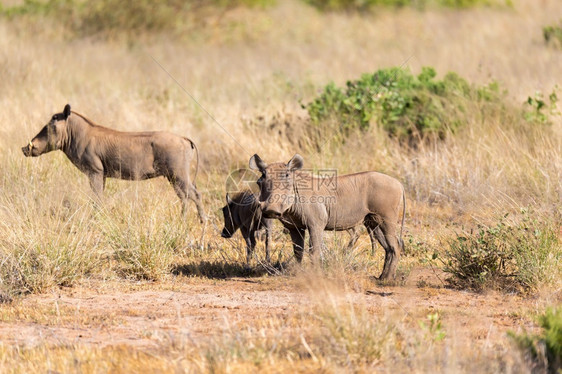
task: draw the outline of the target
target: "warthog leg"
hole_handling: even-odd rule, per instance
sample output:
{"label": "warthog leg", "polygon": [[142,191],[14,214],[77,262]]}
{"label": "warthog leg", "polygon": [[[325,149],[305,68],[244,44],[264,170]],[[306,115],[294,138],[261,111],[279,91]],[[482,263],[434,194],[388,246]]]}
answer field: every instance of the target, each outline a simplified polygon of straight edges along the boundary
{"label": "warthog leg", "polygon": [[293,248],[295,257],[298,263],[302,262],[304,248],[305,236],[305,229],[301,229],[294,227],[289,229],[289,231],[293,244]]}
{"label": "warthog leg", "polygon": [[91,173],[89,174],[88,174],[90,186],[94,193],[98,202],[101,201],[101,200],[105,186],[105,181],[106,179],[103,173]]}
{"label": "warthog leg", "polygon": [[202,203],[200,194],[193,183],[191,183],[188,192],[188,197],[195,203],[201,223],[203,223],[206,221],[206,217]]}
{"label": "warthog leg", "polygon": [[185,217],[187,214],[188,202],[188,198],[192,200],[196,205],[199,216],[201,223],[205,222],[206,217],[204,211],[201,201],[199,192],[196,189],[191,182],[187,182],[182,178],[171,176],[168,179],[172,185],[177,195],[180,199],[182,203],[182,215]]}
{"label": "warthog leg", "polygon": [[269,245],[271,237],[271,230],[272,228],[271,221],[267,221],[265,225],[265,234],[266,232],[265,244],[266,262],[269,264],[271,262],[270,255]]}
{"label": "warthog leg", "polygon": [[396,225],[385,222],[374,230],[377,238],[385,250],[385,258],[383,270],[379,279],[392,279],[395,277],[397,265],[400,257],[400,248],[396,234]]}
{"label": "warthog leg", "polygon": [[323,254],[323,232],[324,232],[323,228],[317,227],[309,227],[308,229],[310,237],[310,241],[311,247],[310,246],[311,256],[314,262],[318,257],[322,258]]}
{"label": "warthog leg", "polygon": [[243,237],[244,237],[246,244],[246,256],[247,254],[246,268],[250,268],[250,261],[256,245],[255,232],[255,230],[249,229],[245,227],[241,227],[241,232]]}

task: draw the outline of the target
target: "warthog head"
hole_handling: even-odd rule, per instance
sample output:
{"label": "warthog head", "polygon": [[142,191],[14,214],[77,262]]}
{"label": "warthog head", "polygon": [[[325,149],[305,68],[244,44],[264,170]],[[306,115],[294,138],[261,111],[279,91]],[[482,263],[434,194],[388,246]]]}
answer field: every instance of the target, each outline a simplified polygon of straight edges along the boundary
{"label": "warthog head", "polygon": [[31,141],[26,146],[22,147],[23,154],[27,157],[31,156],[36,157],[51,151],[61,149],[62,143],[66,135],[67,119],[71,113],[71,108],[69,104],[67,104],[62,113],[54,114],[51,119]]}
{"label": "warthog head", "polygon": [[302,156],[296,153],[287,164],[283,163],[275,163],[268,165],[256,154],[249,160],[249,167],[254,170],[259,170],[262,174],[257,183],[260,189],[260,196],[259,200],[261,208],[265,217],[270,218],[278,218],[291,207],[295,200],[295,171],[301,169],[304,162]]}
{"label": "warthog head", "polygon": [[227,206],[226,204],[222,209],[223,214],[224,218],[224,225],[223,229],[221,233],[221,237],[226,238],[231,238],[234,234],[240,227],[240,223],[235,218],[233,214],[235,209],[237,209],[236,205],[231,199],[227,192],[226,197]]}

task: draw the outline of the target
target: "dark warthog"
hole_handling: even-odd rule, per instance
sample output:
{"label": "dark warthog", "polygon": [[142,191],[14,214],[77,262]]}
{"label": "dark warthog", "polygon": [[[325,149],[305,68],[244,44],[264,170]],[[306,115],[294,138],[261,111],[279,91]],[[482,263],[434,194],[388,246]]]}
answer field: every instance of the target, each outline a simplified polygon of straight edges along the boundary
{"label": "dark warthog", "polygon": [[36,136],[22,150],[24,155],[36,157],[53,150],[62,150],[68,158],[77,168],[88,176],[91,187],[97,196],[101,197],[107,177],[129,180],[142,180],[162,176],[168,179],[182,202],[182,213],[186,212],[188,198],[195,202],[201,221],[206,219],[199,193],[195,187],[194,180],[197,173],[198,165],[196,167],[195,175],[192,181],[188,172],[195,153],[198,160],[198,152],[196,146],[190,139],[166,132],[121,132],[100,126],[78,113],[71,111],[71,107],[67,104],[62,113],[55,114]]}
{"label": "dark warthog", "polygon": [[[262,174],[258,181],[260,192],[260,205],[265,217],[280,219],[289,230],[293,243],[295,257],[301,262],[303,254],[305,229],[309,231],[312,253],[316,249],[320,251],[323,246],[323,230],[348,230],[363,222],[370,236],[373,248],[376,238],[386,251],[383,271],[379,279],[390,279],[395,277],[396,269],[403,243],[401,238],[405,212],[405,197],[403,185],[397,180],[387,175],[375,172],[365,172],[340,176],[329,179],[316,177],[309,173],[300,170],[303,165],[303,158],[297,154],[287,163],[275,163],[268,165],[256,154],[250,160],[250,169],[259,170]],[[397,231],[400,212],[399,207],[403,201],[402,224],[399,237]]]}
{"label": "dark warthog", "polygon": [[226,198],[227,205],[222,208],[224,219],[224,227],[221,233],[222,238],[231,238],[239,227],[247,246],[247,261],[246,265],[248,266],[256,244],[255,232],[263,228],[266,234],[265,244],[266,262],[270,262],[269,244],[271,237],[271,231],[273,220],[263,217],[256,195],[249,190],[238,193],[231,198],[227,193]]}

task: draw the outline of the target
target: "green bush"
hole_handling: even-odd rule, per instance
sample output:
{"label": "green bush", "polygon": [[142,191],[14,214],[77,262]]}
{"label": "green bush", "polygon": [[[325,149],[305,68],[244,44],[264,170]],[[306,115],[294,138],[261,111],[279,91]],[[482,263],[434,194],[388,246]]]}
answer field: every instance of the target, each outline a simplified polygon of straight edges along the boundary
{"label": "green bush", "polygon": [[534,368],[554,374],[562,372],[562,307],[556,308],[548,308],[545,313],[538,318],[539,325],[542,329],[541,334],[531,335],[525,333],[518,335],[512,332],[509,333],[519,348],[532,360]]}
{"label": "green bush", "polygon": [[557,225],[532,218],[528,212],[524,211],[519,219],[510,223],[506,222],[507,215],[502,218],[499,223],[492,227],[479,226],[477,230],[457,235],[455,239],[449,241],[449,247],[444,256],[444,271],[452,276],[447,280],[452,286],[480,290],[490,288],[502,289],[510,291],[517,290],[529,291],[536,289],[540,286],[554,283],[561,275],[562,254],[557,233]]}
{"label": "green bush", "polygon": [[449,73],[441,80],[437,80],[435,69],[425,66],[417,77],[407,70],[395,67],[379,70],[373,74],[363,74],[359,80],[347,82],[345,91],[331,83],[326,86],[320,96],[306,106],[314,124],[320,125],[327,121],[337,122],[345,132],[355,128],[366,130],[374,121],[384,128],[389,134],[402,140],[413,140],[427,138],[428,136],[444,138],[447,132],[454,131],[464,123],[463,114],[472,103],[492,102],[499,103],[500,97],[499,87],[495,83],[481,87],[472,86],[464,79],[455,73]]}

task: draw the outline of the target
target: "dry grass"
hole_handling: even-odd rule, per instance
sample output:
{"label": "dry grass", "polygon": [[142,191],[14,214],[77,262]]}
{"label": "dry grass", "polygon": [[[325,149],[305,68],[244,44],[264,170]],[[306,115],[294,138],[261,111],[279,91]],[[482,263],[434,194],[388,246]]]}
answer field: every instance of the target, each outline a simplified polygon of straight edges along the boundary
{"label": "dry grass", "polygon": [[[296,151],[304,154],[307,167],[337,168],[339,173],[371,169],[387,173],[405,182],[408,198],[407,233],[417,247],[400,264],[404,277],[458,228],[492,223],[498,216],[528,206],[559,225],[562,194],[562,122],[559,116],[548,129],[515,127],[509,119],[518,114],[470,113],[466,129],[445,141],[413,151],[400,146],[375,127],[368,133],[351,135],[343,145],[331,143],[332,133],[318,134],[328,142],[318,151],[311,150],[297,119],[307,116],[298,103],[310,101],[321,87],[332,80],[339,84],[382,67],[405,65],[416,73],[424,66],[433,66],[441,74],[452,70],[480,85],[496,78],[508,91],[508,100],[515,108],[537,89],[549,93],[562,79],[562,53],[542,44],[542,26],[556,22],[562,10],[561,2],[548,0],[539,5],[521,0],[512,9],[434,10],[419,12],[413,9],[385,10],[373,15],[322,14],[298,1],[282,1],[268,9],[238,9],[224,16],[236,26],[229,30],[208,28],[189,38],[145,35],[124,42],[68,38],[63,29],[44,19],[28,30],[16,20],[0,22],[0,123],[0,300],[83,282],[121,279],[170,280],[180,274],[213,278],[275,275],[305,277],[316,272],[307,261],[304,271],[294,267],[289,239],[277,228],[272,258],[278,267],[263,269],[256,260],[253,274],[244,271],[244,245],[238,236],[228,241],[218,237],[221,224],[218,209],[224,204],[224,180],[231,169],[245,167],[251,154],[258,153],[267,161],[288,160]],[[226,326],[223,337],[191,342],[188,336],[163,338],[158,349],[148,352],[128,347],[54,346],[42,343],[35,347],[0,346],[0,366],[14,372],[47,371],[105,372],[152,371],[234,372],[241,371],[368,371],[396,366],[421,372],[440,368],[444,371],[519,371],[507,344],[490,353],[454,345],[454,338],[425,346],[426,335],[416,322],[390,316],[374,320],[364,305],[345,302],[345,297],[369,288],[369,276],[380,274],[382,252],[372,255],[366,234],[351,252],[340,251],[348,236],[326,235],[330,252],[326,254],[322,276],[340,287],[307,310],[296,311],[289,320],[265,319],[252,326]],[[190,137],[199,145],[202,160],[197,182],[211,219],[204,233],[193,208],[186,222],[180,218],[180,204],[168,183],[161,179],[136,183],[108,180],[103,208],[93,205],[87,180],[60,152],[26,160],[19,149],[66,103],[101,124],[121,130],[167,130]],[[541,287],[547,291],[560,289],[561,275]],[[158,61],[199,103],[193,101],[154,61]],[[3,312],[1,320],[19,320],[17,312]],[[41,320],[42,311],[30,319]],[[258,246],[258,259],[265,257]]]}

